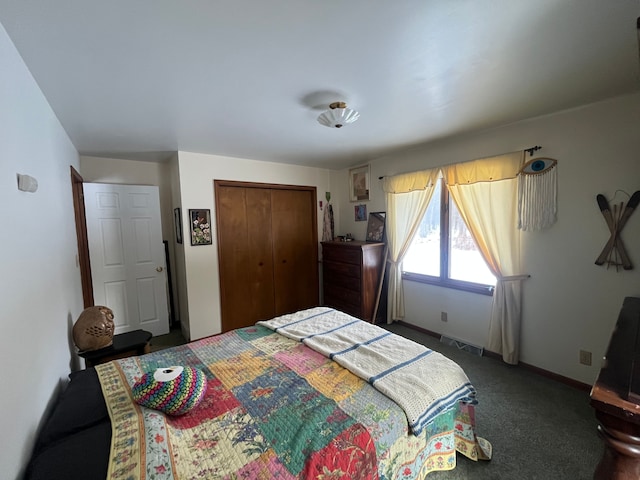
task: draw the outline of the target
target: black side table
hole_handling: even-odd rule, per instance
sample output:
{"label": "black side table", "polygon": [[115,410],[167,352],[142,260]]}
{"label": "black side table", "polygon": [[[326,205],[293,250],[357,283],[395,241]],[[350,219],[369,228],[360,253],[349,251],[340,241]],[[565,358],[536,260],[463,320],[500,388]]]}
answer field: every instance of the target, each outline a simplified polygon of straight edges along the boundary
{"label": "black side table", "polygon": [[116,359],[145,354],[150,352],[150,342],[152,335],[150,332],[142,330],[136,330],[129,332],[113,336],[113,345],[98,350],[88,351],[79,353],[79,356],[85,359],[85,363],[87,368]]}

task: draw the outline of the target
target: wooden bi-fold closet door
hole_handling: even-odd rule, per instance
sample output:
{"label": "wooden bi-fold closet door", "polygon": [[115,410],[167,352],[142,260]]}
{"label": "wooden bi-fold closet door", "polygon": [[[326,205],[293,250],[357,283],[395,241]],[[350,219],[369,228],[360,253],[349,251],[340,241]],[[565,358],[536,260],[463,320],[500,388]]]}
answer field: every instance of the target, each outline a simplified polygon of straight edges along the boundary
{"label": "wooden bi-fold closet door", "polygon": [[317,220],[315,207],[316,201],[315,187],[305,187],[237,182],[216,180],[214,184],[216,204],[222,324],[222,332],[251,325],[260,320],[318,305],[319,294],[317,257],[318,253]]}

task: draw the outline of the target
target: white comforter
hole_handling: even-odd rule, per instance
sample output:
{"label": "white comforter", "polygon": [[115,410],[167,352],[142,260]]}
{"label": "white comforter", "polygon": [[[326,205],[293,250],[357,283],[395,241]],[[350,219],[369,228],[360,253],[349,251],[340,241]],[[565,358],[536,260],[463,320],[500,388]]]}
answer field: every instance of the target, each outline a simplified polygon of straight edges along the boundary
{"label": "white comforter", "polygon": [[325,307],[317,307],[257,323],[285,336],[302,342],[314,350],[325,355],[371,384],[394,401],[404,409],[413,433],[419,435],[423,428],[439,414],[452,408],[459,402],[475,403],[475,390],[463,370],[454,362],[444,356],[421,345],[339,311]]}

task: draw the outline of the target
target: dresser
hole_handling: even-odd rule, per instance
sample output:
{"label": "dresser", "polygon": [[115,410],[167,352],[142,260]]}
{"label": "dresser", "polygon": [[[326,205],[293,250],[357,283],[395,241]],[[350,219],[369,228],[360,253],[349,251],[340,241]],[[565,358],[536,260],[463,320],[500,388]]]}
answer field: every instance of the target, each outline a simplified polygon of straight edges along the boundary
{"label": "dresser", "polygon": [[640,297],[626,297],[624,301],[611,337],[602,368],[591,390],[590,401],[598,421],[598,432],[605,445],[603,454],[594,474],[594,480],[634,480],[639,478],[640,468]]}
{"label": "dresser", "polygon": [[[384,259],[384,243],[374,243],[354,241],[348,242],[331,241],[322,243],[322,260],[324,305],[332,307],[371,323],[374,312]],[[386,293],[382,292],[377,317],[378,322],[386,316]]]}

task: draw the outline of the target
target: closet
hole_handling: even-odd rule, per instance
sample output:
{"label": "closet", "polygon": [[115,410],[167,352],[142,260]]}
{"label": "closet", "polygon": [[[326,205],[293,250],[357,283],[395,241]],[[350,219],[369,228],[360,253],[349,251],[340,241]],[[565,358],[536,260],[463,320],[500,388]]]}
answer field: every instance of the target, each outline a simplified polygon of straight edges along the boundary
{"label": "closet", "polygon": [[315,187],[281,185],[214,180],[220,285],[222,332],[251,325],[257,321],[319,305],[318,259],[318,243]]}

